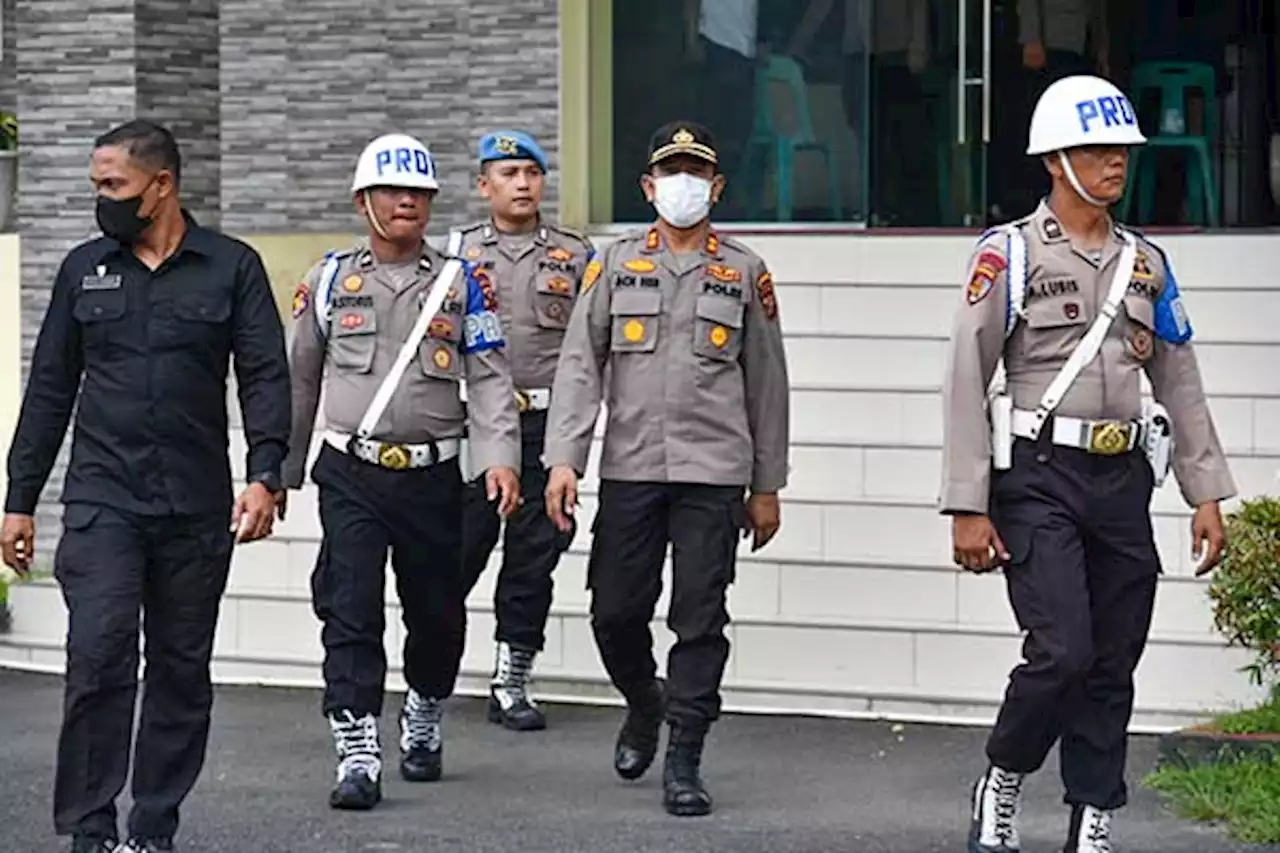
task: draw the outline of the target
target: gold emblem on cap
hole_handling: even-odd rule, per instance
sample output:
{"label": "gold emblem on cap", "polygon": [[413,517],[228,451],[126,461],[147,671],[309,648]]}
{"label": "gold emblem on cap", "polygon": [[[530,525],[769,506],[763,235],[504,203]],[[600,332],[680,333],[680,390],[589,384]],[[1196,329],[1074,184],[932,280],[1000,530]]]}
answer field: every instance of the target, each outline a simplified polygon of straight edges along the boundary
{"label": "gold emblem on cap", "polygon": [[672,141],[678,145],[690,145],[695,141],[695,137],[688,129],[681,128],[672,136]]}
{"label": "gold emblem on cap", "polygon": [[636,319],[631,319],[624,325],[623,332],[625,338],[628,342],[635,343],[643,341],[645,333],[645,327],[643,323]]}

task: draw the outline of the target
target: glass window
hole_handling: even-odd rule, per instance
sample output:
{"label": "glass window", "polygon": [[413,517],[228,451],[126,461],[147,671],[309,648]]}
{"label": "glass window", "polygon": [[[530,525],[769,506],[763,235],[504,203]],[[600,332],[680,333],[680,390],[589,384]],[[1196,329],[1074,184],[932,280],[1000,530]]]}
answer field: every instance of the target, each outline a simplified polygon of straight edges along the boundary
{"label": "glass window", "polygon": [[606,39],[608,92],[594,104],[610,103],[609,168],[592,167],[592,181],[606,183],[603,194],[594,187],[593,220],[632,223],[652,219],[637,183],[652,129],[679,116],[700,120],[715,132],[729,184],[717,220],[730,222],[925,228],[979,228],[1021,217],[1049,190],[1043,163],[1023,153],[1035,100],[1051,81],[1072,73],[1103,73],[1131,95],[1145,133],[1155,141],[1135,156],[1130,193],[1117,214],[1136,225],[1262,226],[1280,219],[1271,188],[1271,152],[1278,127],[1275,4],[1261,0],[951,0],[617,0],[597,6],[609,20]]}

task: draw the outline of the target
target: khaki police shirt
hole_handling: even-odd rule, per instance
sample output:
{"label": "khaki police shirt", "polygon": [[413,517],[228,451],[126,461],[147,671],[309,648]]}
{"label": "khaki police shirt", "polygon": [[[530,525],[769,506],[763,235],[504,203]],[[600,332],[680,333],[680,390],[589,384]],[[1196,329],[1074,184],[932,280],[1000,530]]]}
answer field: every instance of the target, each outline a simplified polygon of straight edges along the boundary
{"label": "khaki police shirt", "polygon": [[[941,511],[988,513],[992,447],[986,404],[987,388],[1003,351],[1009,387],[1015,409],[1035,410],[1044,392],[1097,317],[1109,291],[1124,241],[1114,230],[1097,263],[1074,246],[1044,202],[1033,215],[1018,223],[1028,244],[1025,314],[1005,342],[1005,320],[1009,306],[1007,239],[1000,231],[985,234],[972,256],[970,277],[955,315],[944,384],[944,437]],[[1136,234],[1139,252],[1126,294],[1099,352],[1066,393],[1054,414],[1093,420],[1137,420],[1141,414],[1140,373],[1147,373],[1155,399],[1169,409],[1176,448],[1172,467],[1186,501],[1193,506],[1234,496],[1236,490],[1205,398],[1187,317],[1169,261],[1155,245]]]}
{"label": "khaki police shirt", "polygon": [[[322,278],[326,260],[316,263],[294,294],[291,354],[293,417],[289,455],[283,468],[286,487],[300,487],[323,383],[327,428],[353,435],[420,315],[421,307],[448,258],[424,242],[422,255],[415,265],[379,265],[363,241],[352,250],[337,253],[338,270],[327,293],[328,321],[317,312],[327,303]],[[471,422],[469,434],[475,470],[506,466],[518,470],[521,456],[519,425],[511,374],[502,345],[496,290],[482,271],[477,276],[468,265],[458,274],[370,437],[378,441],[411,444],[463,436],[468,412],[459,396],[459,380],[467,382]],[[488,335],[472,333],[487,319],[491,321]]]}
{"label": "khaki police shirt", "polygon": [[500,234],[491,223],[479,223],[462,230],[462,257],[491,272],[499,294],[500,313],[507,342],[506,349],[516,388],[521,390],[548,389],[552,387],[561,344],[570,319],[583,273],[594,252],[587,238],[552,225],[542,225],[530,234],[517,237]]}
{"label": "khaki police shirt", "polygon": [[773,280],[763,260],[740,243],[710,233],[702,249],[679,258],[668,250],[653,227],[620,238],[589,264],[561,353],[553,390],[544,459],[547,466],[566,465],[584,473],[601,399],[608,409],[600,476],[605,479],[749,486],[756,493],[776,493],[788,479],[789,380]]}

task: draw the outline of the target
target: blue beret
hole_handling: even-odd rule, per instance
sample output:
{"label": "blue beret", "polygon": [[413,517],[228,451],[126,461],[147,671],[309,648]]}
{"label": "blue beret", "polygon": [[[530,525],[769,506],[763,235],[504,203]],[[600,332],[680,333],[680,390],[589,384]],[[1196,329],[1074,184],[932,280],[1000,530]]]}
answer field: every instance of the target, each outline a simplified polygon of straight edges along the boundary
{"label": "blue beret", "polygon": [[527,134],[517,131],[499,131],[485,135],[479,142],[479,159],[481,164],[495,160],[518,159],[530,159],[536,162],[544,173],[548,171],[547,158],[540,146]]}

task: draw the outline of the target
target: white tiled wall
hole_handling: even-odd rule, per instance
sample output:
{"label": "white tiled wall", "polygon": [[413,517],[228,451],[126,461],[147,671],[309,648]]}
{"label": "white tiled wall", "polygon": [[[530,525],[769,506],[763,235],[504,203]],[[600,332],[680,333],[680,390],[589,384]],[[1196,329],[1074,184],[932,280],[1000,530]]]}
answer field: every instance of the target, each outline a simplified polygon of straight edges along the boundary
{"label": "white tiled wall", "polygon": [[[1006,604],[1001,578],[964,576],[951,566],[948,523],[935,512],[941,437],[940,379],[947,332],[971,241],[962,237],[745,237],[766,258],[775,273],[793,383],[793,477],[785,496],[782,533],[766,550],[751,556],[745,544],[730,604],[732,654],[726,677],[726,703],[730,708],[989,720],[1019,655],[1020,639]],[[1272,271],[1280,261],[1280,239],[1266,236],[1197,236],[1165,239],[1195,325],[1207,392],[1243,496],[1276,490],[1280,460],[1280,335],[1274,329],[1280,298]],[[315,684],[319,676],[319,626],[308,606],[308,580],[319,534],[313,490],[293,495],[289,516],[273,541],[245,547],[237,554],[218,639],[216,672],[223,678]],[[1165,566],[1149,648],[1138,673],[1136,725],[1158,725],[1253,698],[1237,669],[1247,657],[1225,647],[1212,626],[1204,582],[1191,576],[1187,511],[1172,480],[1153,500],[1157,536]],[[595,471],[588,476],[581,534],[558,570],[555,602],[539,673],[544,692],[568,698],[611,701],[586,618],[585,568]],[[17,642],[0,647],[0,659],[31,666],[55,662],[66,620],[56,586],[32,586],[17,591]],[[480,688],[491,666],[492,590],[499,553],[474,594],[463,688]],[[402,636],[392,588],[388,586],[387,650],[394,668]],[[659,654],[669,648],[664,596],[654,623]],[[237,470],[242,466],[243,441],[235,434],[232,453]]]}

